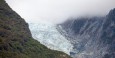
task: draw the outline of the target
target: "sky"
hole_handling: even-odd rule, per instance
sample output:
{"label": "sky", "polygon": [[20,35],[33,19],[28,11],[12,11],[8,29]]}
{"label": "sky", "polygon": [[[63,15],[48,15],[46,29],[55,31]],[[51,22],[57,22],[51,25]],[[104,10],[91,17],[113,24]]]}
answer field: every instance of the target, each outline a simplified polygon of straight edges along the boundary
{"label": "sky", "polygon": [[73,17],[86,16],[103,16],[107,14],[111,9],[115,8],[115,0],[6,0],[6,1],[14,11],[15,11],[23,18],[28,22],[36,23],[41,22],[50,22],[56,24],[61,23],[68,19],[69,18]]}

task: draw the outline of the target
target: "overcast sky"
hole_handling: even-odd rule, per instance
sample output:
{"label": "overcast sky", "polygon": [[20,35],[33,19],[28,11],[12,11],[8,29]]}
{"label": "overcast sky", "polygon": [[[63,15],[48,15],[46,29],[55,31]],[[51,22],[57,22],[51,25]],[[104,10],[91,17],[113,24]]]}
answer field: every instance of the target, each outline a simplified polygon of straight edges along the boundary
{"label": "overcast sky", "polygon": [[6,0],[6,2],[10,5],[12,9],[18,13],[23,18],[27,21],[36,23],[42,21],[48,21],[54,23],[59,23],[65,21],[67,18],[80,16],[91,15],[104,15],[108,13],[111,9],[115,8],[115,0]]}

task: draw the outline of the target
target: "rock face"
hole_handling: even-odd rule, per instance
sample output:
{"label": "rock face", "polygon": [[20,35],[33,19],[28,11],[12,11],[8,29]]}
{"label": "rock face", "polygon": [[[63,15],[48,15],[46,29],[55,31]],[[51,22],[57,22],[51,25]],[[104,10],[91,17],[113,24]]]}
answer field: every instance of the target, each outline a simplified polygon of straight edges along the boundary
{"label": "rock face", "polygon": [[43,45],[42,45],[37,41],[32,38],[28,25],[21,17],[10,8],[4,0],[0,0],[0,58],[70,58],[69,56],[62,52],[51,50],[46,47]]}
{"label": "rock face", "polygon": [[60,26],[61,26],[58,30],[61,34],[65,36],[73,45],[74,47],[72,51],[70,52],[71,56],[73,56],[75,58],[114,58],[115,56],[115,9],[114,9],[110,11],[109,14],[104,17],[96,17],[88,18],[84,17],[71,20],[69,20],[65,22],[64,23],[59,25]]}

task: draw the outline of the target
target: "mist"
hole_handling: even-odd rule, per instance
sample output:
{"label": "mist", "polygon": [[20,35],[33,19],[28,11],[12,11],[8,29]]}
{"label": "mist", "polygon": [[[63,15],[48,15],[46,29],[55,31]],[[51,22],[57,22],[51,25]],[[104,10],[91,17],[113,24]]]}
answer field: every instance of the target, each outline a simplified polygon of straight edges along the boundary
{"label": "mist", "polygon": [[61,23],[68,19],[68,18],[72,17],[87,16],[85,15],[90,16],[102,16],[106,15],[109,11],[115,7],[115,0],[6,0],[6,1],[14,11],[15,11],[23,18],[28,22],[38,23],[39,22],[50,22],[56,24]]}

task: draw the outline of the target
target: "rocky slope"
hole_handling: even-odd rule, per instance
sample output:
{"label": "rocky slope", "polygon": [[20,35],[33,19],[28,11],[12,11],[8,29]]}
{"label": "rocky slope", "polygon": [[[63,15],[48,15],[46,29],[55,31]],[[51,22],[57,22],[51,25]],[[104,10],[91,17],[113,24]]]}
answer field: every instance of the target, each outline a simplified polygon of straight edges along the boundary
{"label": "rocky slope", "polygon": [[25,19],[23,19],[10,8],[4,0],[0,0],[0,58],[70,58],[69,56],[62,52],[51,50],[46,47],[42,45],[37,41],[32,38],[30,31],[28,27],[28,24],[23,20]]}
{"label": "rocky slope", "polygon": [[59,32],[64,36],[72,43],[74,47],[73,46],[73,51],[70,52],[71,56],[73,56],[75,58],[114,58],[115,56],[115,44],[114,46],[115,42],[115,9],[114,9],[110,11],[109,14],[104,17],[86,17],[76,18],[78,19],[74,18],[72,19],[74,20],[71,19],[67,21],[62,24],[58,25],[59,28],[58,29]]}

